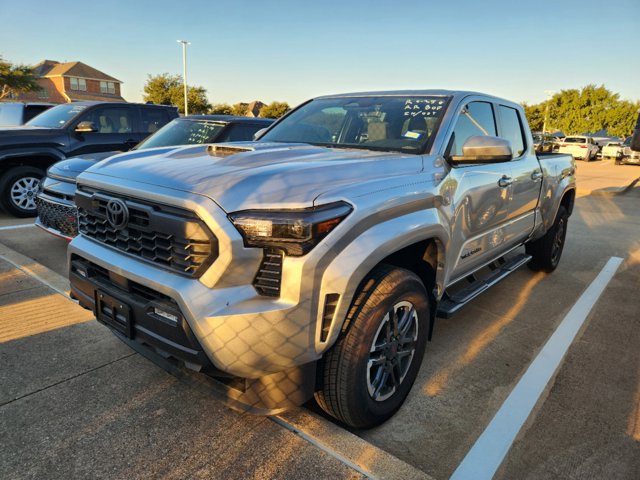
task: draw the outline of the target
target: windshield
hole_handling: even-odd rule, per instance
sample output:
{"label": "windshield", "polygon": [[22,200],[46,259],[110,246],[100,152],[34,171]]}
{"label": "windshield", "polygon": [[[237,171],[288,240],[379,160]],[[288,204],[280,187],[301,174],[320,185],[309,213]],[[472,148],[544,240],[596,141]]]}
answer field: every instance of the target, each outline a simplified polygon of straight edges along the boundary
{"label": "windshield", "polygon": [[200,120],[180,119],[175,119],[139,144],[136,148],[137,150],[142,149],[158,147],[209,143],[214,143],[215,139],[227,124],[223,122],[217,122]]}
{"label": "windshield", "polygon": [[450,97],[432,96],[383,96],[379,97],[344,97],[316,99],[302,106],[284,118],[259,139],[263,141],[295,143],[299,142],[322,146],[422,153],[426,147],[430,139],[434,137],[448,101]]}
{"label": "windshield", "polygon": [[81,112],[87,108],[87,105],[66,104],[53,107],[38,115],[28,122],[26,125],[50,128],[62,128],[65,126]]}
{"label": "windshield", "polygon": [[587,139],[583,137],[566,137],[564,141],[566,143],[587,143]]}

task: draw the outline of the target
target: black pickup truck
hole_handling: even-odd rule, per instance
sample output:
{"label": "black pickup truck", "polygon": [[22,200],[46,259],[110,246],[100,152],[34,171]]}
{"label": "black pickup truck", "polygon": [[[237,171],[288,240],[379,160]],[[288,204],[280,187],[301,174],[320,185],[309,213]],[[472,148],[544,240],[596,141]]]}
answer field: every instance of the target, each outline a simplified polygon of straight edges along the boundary
{"label": "black pickup truck", "polygon": [[0,205],[6,212],[19,217],[36,216],[35,200],[40,180],[45,174],[46,168],[56,162],[72,156],[108,151],[126,151],[179,115],[176,107],[145,104],[106,102],[79,102],[55,106],[21,126],[0,128]]}

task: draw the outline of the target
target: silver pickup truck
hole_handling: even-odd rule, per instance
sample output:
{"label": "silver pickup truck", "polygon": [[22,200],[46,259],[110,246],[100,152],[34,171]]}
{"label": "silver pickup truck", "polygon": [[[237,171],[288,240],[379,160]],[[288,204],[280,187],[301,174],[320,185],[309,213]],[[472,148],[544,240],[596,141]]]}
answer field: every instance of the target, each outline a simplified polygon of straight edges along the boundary
{"label": "silver pickup truck", "polygon": [[575,164],[570,154],[537,156],[523,110],[517,103],[474,92],[428,90],[422,91],[358,93],[315,98],[290,112],[262,134],[260,141],[184,147],[166,154],[135,159],[117,155],[90,168],[78,177],[79,234],[68,249],[72,296],[130,345],[226,380],[230,404],[268,414],[305,402],[314,395],[320,406],[342,423],[360,428],[379,424],[398,411],[414,382],[436,317],[447,317],[521,265],[550,272],[558,266],[575,197]]}

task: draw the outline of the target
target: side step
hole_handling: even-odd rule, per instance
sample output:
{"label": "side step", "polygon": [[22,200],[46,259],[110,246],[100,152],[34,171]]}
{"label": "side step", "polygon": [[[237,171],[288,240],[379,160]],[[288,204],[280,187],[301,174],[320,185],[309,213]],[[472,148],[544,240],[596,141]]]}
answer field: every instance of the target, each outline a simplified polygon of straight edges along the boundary
{"label": "side step", "polygon": [[485,291],[505,278],[514,271],[529,261],[532,256],[522,253],[506,261],[502,258],[488,266],[492,270],[485,278],[479,279],[472,275],[467,278],[469,285],[450,296],[445,292],[443,299],[439,302],[436,316],[445,319],[449,318],[466,304]]}

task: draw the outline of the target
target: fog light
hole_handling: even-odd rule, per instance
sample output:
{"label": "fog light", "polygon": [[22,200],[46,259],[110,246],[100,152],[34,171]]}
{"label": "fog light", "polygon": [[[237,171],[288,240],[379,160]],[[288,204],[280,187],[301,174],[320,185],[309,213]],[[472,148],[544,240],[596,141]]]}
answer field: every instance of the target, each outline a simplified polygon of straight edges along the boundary
{"label": "fog light", "polygon": [[178,316],[161,309],[154,307],[153,312],[155,314],[176,324],[178,323],[179,318]]}

